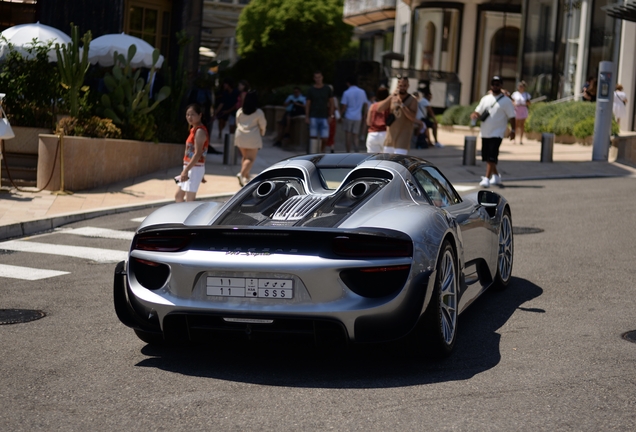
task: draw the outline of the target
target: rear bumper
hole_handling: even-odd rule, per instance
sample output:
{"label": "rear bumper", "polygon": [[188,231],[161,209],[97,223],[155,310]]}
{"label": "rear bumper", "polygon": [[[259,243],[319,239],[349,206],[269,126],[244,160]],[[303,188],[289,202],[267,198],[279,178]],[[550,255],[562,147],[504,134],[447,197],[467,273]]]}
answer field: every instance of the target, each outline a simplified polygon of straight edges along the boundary
{"label": "rear bumper", "polygon": [[380,342],[398,339],[408,334],[416,325],[430,298],[434,273],[425,272],[409,280],[401,292],[391,298],[363,299],[351,292],[344,301],[298,307],[272,307],[210,303],[206,305],[196,301],[162,297],[142,287],[131,287],[128,280],[125,263],[121,262],[116,266],[114,284],[114,300],[116,313],[121,322],[131,328],[151,333],[163,334],[166,339],[179,341],[205,339],[205,335],[228,336],[233,339],[280,336],[309,336],[316,340],[329,339],[342,339],[354,342]]}

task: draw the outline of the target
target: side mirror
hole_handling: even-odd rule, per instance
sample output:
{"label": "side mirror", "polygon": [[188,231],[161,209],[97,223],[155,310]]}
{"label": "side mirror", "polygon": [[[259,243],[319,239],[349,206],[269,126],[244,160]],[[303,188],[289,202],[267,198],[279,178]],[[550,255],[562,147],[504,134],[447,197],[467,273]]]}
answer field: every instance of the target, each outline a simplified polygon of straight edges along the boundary
{"label": "side mirror", "polygon": [[500,199],[499,195],[491,191],[486,190],[482,190],[478,192],[478,201],[481,206],[483,206],[491,217],[495,216],[497,206],[499,205]]}

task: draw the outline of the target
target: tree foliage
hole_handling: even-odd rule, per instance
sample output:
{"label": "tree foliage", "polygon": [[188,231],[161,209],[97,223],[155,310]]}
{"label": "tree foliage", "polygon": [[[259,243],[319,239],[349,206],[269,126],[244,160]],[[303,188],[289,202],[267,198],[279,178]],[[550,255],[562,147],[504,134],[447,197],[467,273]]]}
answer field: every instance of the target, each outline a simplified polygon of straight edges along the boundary
{"label": "tree foliage", "polygon": [[309,81],[314,71],[320,69],[328,79],[334,68],[335,63],[349,47],[353,28],[343,22],[343,0],[252,0],[243,10],[239,18],[237,29],[238,52],[242,58],[235,67],[235,73],[248,80],[255,86],[271,88],[286,84]]}

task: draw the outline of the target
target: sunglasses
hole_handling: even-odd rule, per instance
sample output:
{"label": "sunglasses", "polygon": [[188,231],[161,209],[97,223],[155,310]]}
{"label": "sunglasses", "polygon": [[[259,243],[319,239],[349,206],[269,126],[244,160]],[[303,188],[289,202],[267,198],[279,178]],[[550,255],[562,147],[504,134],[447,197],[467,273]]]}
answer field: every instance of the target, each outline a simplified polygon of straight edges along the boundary
{"label": "sunglasses", "polygon": [[491,85],[494,86],[500,86],[502,85],[501,82],[497,81],[493,82],[491,82]]}

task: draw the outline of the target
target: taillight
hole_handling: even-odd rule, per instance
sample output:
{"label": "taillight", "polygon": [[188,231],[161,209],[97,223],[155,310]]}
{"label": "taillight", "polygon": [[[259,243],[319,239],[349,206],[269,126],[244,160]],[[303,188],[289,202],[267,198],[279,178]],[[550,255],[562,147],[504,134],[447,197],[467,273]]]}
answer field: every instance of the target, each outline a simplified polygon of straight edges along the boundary
{"label": "taillight", "polygon": [[397,266],[387,266],[360,268],[343,270],[340,274],[341,279],[351,291],[361,296],[369,298],[378,298],[388,296],[397,292],[403,288],[410,273],[410,265],[399,265]]}
{"label": "taillight", "polygon": [[333,251],[336,255],[344,257],[362,258],[397,257],[412,257],[412,240],[385,237],[381,237],[361,235],[342,235],[334,238],[332,243]]}
{"label": "taillight", "polygon": [[190,240],[189,236],[169,235],[163,235],[160,233],[150,233],[148,234],[141,234],[136,236],[133,243],[133,249],[148,251],[163,252],[176,252],[184,250],[188,247]]}

